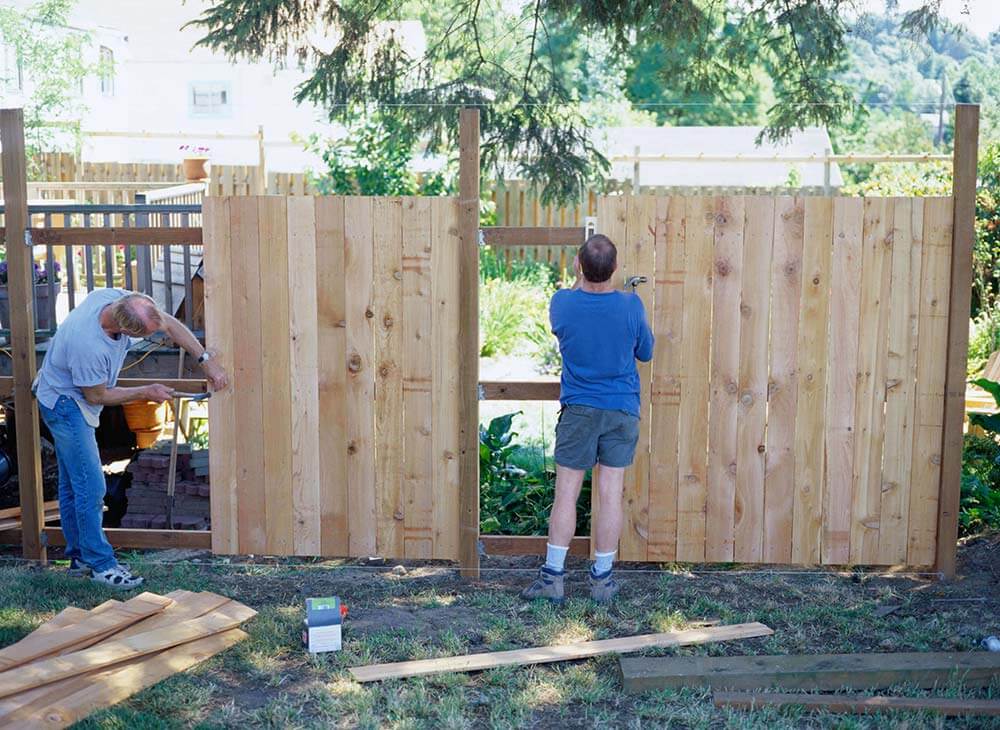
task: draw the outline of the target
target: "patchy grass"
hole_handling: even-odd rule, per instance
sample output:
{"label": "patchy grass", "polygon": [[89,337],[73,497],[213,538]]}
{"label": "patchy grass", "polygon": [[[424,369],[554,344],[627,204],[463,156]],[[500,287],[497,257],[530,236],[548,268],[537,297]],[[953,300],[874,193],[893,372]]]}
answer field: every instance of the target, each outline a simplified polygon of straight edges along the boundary
{"label": "patchy grass", "polygon": [[[940,727],[939,720],[921,712],[862,717],[809,714],[797,708],[748,712],[715,709],[709,691],[689,689],[632,696],[621,693],[615,657],[536,667],[505,667],[476,674],[453,674],[361,685],[351,680],[347,668],[368,663],[444,656],[687,628],[702,621],[762,621],[775,629],[774,637],[646,652],[650,655],[699,655],[974,650],[984,634],[1000,634],[1000,536],[974,541],[962,548],[963,569],[969,576],[948,585],[913,576],[797,571],[691,572],[684,565],[624,574],[625,586],[621,600],[611,608],[599,608],[585,597],[585,575],[573,574],[568,581],[570,599],[563,608],[521,602],[517,594],[537,560],[487,558],[480,582],[464,583],[449,566],[410,563],[404,570],[352,561],[297,561],[239,564],[207,557],[199,562],[161,564],[156,552],[124,556],[147,579],[147,589],[162,593],[179,588],[214,591],[242,600],[260,612],[247,626],[250,639],[186,673],[174,677],[82,722],[88,728],[232,727],[487,728],[527,727],[821,728]],[[67,577],[60,566],[44,570],[0,561],[0,645],[13,642],[69,604],[89,608],[115,595],[84,580]],[[319,595],[341,595],[349,606],[343,652],[312,657],[299,645],[304,598]],[[1000,681],[985,690],[965,690],[955,682],[934,692],[942,697],[1000,698]],[[1000,728],[999,718],[947,718],[943,726],[959,728]],[[911,687],[893,687],[887,693],[924,697],[931,693]],[[883,616],[885,606],[900,607]]]}

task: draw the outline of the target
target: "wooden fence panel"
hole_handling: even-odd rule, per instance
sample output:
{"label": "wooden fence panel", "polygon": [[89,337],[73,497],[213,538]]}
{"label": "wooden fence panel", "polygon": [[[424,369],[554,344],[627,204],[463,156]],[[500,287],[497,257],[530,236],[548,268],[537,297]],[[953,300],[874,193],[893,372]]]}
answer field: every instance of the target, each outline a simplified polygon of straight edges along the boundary
{"label": "wooden fence panel", "polygon": [[634,467],[626,475],[621,559],[810,564],[927,565],[934,561],[940,475],[952,226],[951,198],[863,199],[808,197],[657,198],[621,195],[598,199],[598,229],[618,244],[621,277],[653,271],[655,285],[641,295],[657,339],[650,372],[640,365],[644,421]]}
{"label": "wooden fence panel", "polygon": [[207,312],[207,329],[232,355],[232,391],[211,402],[216,439],[211,452],[213,519],[221,528],[213,546],[216,551],[277,554],[457,558],[459,473],[458,363],[458,205],[454,199],[217,196],[206,202],[206,276],[213,308]]}

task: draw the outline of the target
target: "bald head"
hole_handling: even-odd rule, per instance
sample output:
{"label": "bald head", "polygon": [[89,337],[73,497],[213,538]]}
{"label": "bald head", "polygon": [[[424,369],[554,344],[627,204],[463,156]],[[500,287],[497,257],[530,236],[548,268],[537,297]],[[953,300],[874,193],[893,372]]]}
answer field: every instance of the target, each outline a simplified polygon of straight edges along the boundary
{"label": "bald head", "polygon": [[614,273],[617,267],[617,251],[615,246],[607,236],[600,234],[595,234],[588,239],[579,250],[578,257],[583,275],[588,282],[595,283],[600,283],[608,281]]}
{"label": "bald head", "polygon": [[131,293],[117,300],[112,306],[112,316],[117,327],[124,333],[133,337],[143,337],[148,336],[163,328],[163,320],[160,312],[154,300],[144,294],[136,293]]}

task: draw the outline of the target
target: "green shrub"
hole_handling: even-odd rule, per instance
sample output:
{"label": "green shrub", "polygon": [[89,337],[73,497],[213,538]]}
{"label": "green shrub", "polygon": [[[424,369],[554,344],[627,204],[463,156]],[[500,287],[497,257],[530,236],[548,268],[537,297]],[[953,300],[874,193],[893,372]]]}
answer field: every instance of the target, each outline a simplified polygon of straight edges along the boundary
{"label": "green shrub", "polygon": [[[1000,442],[1000,411],[990,414],[970,414],[969,419],[971,425],[980,427],[986,432],[986,436],[966,435],[964,441],[961,485],[960,520],[960,532],[964,535],[977,533],[987,529],[1000,528]],[[985,379],[978,379],[972,383],[989,392],[1000,409],[1000,383]]]}
{"label": "green shrub", "polygon": [[983,310],[976,318],[970,320],[970,336],[968,350],[968,376],[974,376],[981,372],[991,354],[1000,347],[1000,310],[994,309]]}
{"label": "green shrub", "polygon": [[480,356],[485,357],[516,354],[531,354],[544,339],[542,332],[548,333],[548,307],[553,289],[548,286],[543,286],[525,279],[510,280],[495,278],[484,281],[480,288]]}

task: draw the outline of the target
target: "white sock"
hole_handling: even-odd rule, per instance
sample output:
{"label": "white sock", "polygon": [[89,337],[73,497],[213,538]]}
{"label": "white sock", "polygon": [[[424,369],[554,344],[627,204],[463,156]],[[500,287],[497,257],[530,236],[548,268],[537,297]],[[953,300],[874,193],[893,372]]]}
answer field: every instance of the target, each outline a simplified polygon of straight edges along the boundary
{"label": "white sock", "polygon": [[547,543],[546,562],[544,566],[554,572],[560,573],[564,571],[564,566],[569,547],[558,546]]}
{"label": "white sock", "polygon": [[594,561],[591,568],[592,575],[603,575],[612,569],[612,567],[616,551],[606,552],[607,553],[596,552]]}

